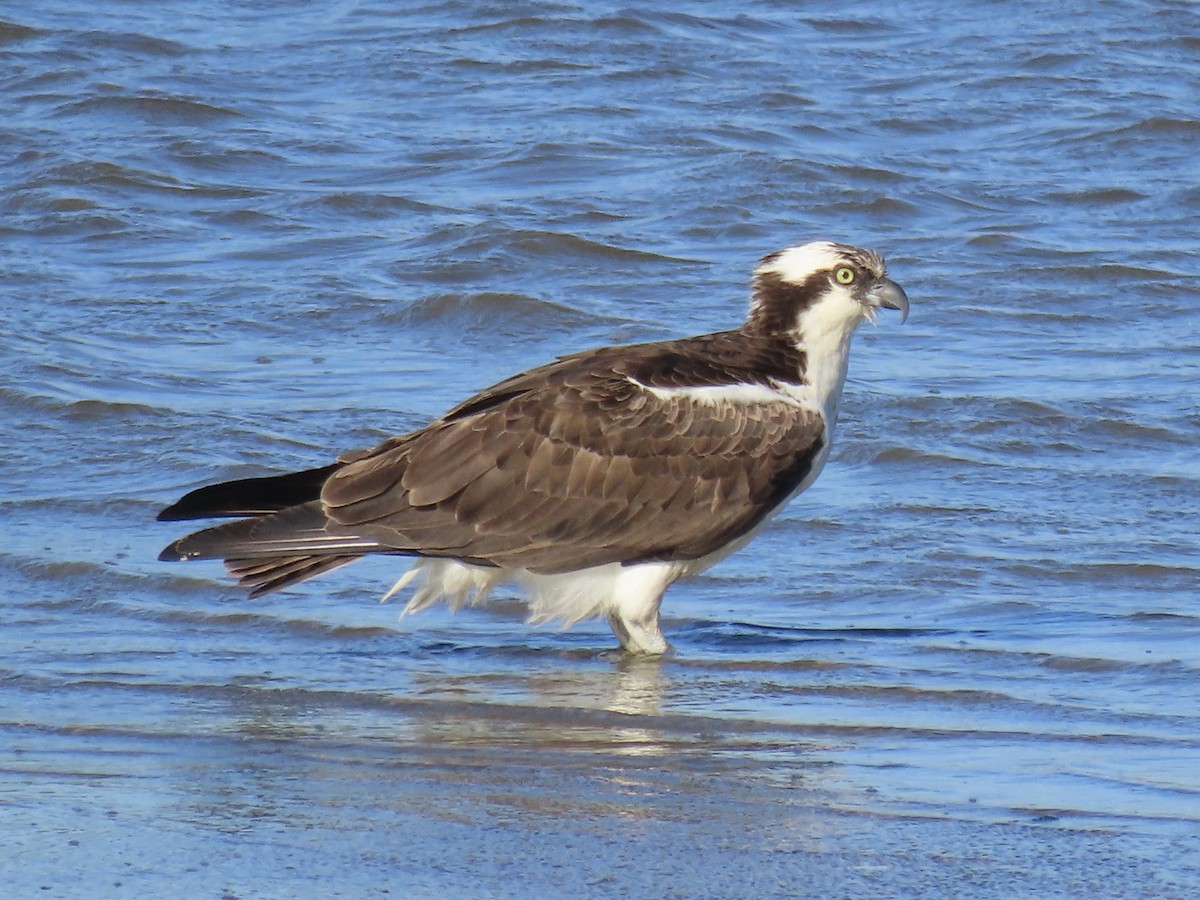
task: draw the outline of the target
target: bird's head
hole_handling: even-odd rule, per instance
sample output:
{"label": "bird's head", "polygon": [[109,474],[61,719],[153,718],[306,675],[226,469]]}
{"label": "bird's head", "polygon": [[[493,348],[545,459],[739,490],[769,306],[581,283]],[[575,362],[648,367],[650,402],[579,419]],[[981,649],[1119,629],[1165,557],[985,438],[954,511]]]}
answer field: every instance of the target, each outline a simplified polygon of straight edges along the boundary
{"label": "bird's head", "polygon": [[833,242],[814,242],[771,253],[764,258],[754,273],[750,313],[746,327],[754,332],[778,336],[797,337],[815,330],[850,333],[865,319],[874,322],[876,311],[882,307],[901,311],[903,322],[908,316],[909,302],[902,288],[887,277],[883,258],[873,251]]}

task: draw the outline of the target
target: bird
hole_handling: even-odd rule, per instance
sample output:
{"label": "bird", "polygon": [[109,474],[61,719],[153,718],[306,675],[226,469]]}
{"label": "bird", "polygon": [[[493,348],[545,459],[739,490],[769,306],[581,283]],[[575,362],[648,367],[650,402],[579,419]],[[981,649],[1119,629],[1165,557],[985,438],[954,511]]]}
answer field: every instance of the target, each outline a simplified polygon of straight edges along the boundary
{"label": "bird", "polygon": [[829,455],[854,331],[884,307],[908,317],[910,301],[877,252],[841,243],[819,240],[768,253],[753,270],[748,315],[736,329],[656,342],[609,346],[574,353],[507,378],[467,399],[425,426],[304,471],[211,484],[192,491],[157,515],[160,521],[236,518],[175,540],[160,553],[161,561],[220,559],[252,597],[272,592],[376,553],[413,557],[412,566],[383,599],[414,585],[405,615],[442,602],[454,610],[483,604],[495,587],[509,582],[527,595],[531,623],[606,618],[625,652],[656,657],[671,650],[661,628],[660,608],[665,590],[680,578],[698,573],[744,546],[794,497],[814,483]]}

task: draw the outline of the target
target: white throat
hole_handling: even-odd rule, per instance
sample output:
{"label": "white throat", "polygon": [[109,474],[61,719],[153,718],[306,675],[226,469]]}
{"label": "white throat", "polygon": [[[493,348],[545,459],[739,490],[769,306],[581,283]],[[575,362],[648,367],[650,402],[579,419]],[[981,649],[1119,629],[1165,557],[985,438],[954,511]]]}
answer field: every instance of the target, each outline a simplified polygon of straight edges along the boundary
{"label": "white throat", "polygon": [[803,313],[797,323],[798,346],[806,355],[805,385],[800,389],[804,394],[803,400],[820,409],[825,419],[831,438],[847,373],[852,334],[865,317],[864,307],[847,293],[837,292]]}

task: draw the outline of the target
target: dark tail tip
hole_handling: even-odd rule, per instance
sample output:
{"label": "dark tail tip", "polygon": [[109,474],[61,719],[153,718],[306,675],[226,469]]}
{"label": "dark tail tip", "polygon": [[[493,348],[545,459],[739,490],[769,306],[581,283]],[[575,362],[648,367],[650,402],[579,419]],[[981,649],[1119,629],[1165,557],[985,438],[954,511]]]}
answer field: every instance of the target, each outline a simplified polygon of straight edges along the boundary
{"label": "dark tail tip", "polygon": [[276,476],[243,479],[205,486],[192,491],[173,504],[162,510],[157,516],[157,521],[179,521],[203,518],[256,516],[277,512],[288,507],[299,505],[319,498],[324,481],[339,468],[341,464],[335,463],[324,467]]}
{"label": "dark tail tip", "polygon": [[163,562],[186,561],[189,557],[180,551],[179,547],[180,541],[175,541],[163,549],[158,556],[158,560]]}

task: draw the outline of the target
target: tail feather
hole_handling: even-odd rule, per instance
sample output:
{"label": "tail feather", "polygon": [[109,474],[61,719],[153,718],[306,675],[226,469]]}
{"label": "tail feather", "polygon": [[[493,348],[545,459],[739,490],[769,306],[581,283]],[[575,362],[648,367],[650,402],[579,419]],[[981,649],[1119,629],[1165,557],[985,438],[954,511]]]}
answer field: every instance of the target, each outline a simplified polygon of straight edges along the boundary
{"label": "tail feather", "polygon": [[246,559],[230,558],[225,560],[225,564],[231,575],[237,578],[239,586],[248,589],[251,598],[276,591],[357,560],[359,555],[338,556],[301,556]]}
{"label": "tail feather", "polygon": [[247,559],[303,556],[360,555],[389,549],[373,540],[350,534],[344,535],[330,534],[325,529],[327,520],[319,501],[314,501],[274,513],[241,520],[200,530],[175,541],[163,550],[159,558],[164,561],[181,561],[195,559]]}
{"label": "tail feather", "polygon": [[163,510],[157,517],[159,521],[176,521],[201,518],[261,516],[310,502],[319,498],[323,484],[343,464],[335,463],[325,467],[282,475],[236,480],[202,487],[187,494],[174,504]]}
{"label": "tail feather", "polygon": [[271,477],[243,479],[211,485],[192,491],[157,515],[160,522],[217,517],[236,517],[240,520],[201,529],[171,543],[160,553],[159,560],[222,559],[230,572],[253,597],[276,591],[357,560],[369,552],[400,552],[368,538],[326,532],[328,520],[319,498],[325,481],[343,465],[336,463],[325,467]]}

